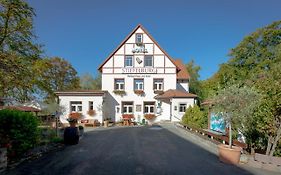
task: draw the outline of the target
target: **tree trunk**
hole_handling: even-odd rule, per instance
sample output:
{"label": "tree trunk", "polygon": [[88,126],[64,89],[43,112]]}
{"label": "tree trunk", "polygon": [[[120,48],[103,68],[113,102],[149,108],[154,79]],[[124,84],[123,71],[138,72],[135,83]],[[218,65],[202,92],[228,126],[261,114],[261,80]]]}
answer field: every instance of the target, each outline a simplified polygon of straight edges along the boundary
{"label": "tree trunk", "polygon": [[272,136],[268,136],[268,142],[266,151],[266,155],[269,155],[270,153],[270,152],[272,145],[272,138],[273,140]]}
{"label": "tree trunk", "polygon": [[229,148],[232,149],[232,129],[231,122],[229,122]]}
{"label": "tree trunk", "polygon": [[280,125],[277,131],[276,138],[275,136],[274,141],[270,152],[270,156],[273,156],[274,153],[279,140],[280,140],[281,134],[281,127]]}

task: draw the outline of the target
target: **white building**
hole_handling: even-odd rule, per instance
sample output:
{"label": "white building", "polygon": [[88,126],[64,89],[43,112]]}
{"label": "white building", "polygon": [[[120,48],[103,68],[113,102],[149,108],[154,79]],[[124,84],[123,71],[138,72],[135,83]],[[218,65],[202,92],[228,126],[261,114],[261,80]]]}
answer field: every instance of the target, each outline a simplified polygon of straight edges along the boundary
{"label": "white building", "polygon": [[[168,55],[142,26],[138,25],[125,39],[109,56],[100,66],[98,69],[102,74],[102,91],[86,91],[56,92],[60,100],[60,105],[65,106],[65,111],[61,116],[61,121],[65,123],[69,113],[74,111],[82,113],[84,118],[93,118],[97,119],[101,122],[106,118],[111,118],[112,121],[118,121],[122,120],[125,114],[133,114],[135,121],[141,122],[145,114],[151,114],[155,115],[154,121],[179,121],[189,105],[194,106],[196,95],[189,93],[189,75],[183,63],[179,60],[175,60]],[[94,117],[90,117],[87,113],[88,109],[93,109],[98,112]]]}

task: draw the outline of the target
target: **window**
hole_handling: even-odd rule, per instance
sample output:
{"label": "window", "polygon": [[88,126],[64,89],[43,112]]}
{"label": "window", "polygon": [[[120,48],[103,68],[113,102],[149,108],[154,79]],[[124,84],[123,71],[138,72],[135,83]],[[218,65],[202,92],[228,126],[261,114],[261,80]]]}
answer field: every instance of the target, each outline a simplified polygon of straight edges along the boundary
{"label": "window", "polygon": [[144,114],[154,114],[155,103],[153,102],[144,102]]}
{"label": "window", "polygon": [[114,88],[116,90],[124,90],[124,86],[125,82],[124,84],[124,79],[115,79],[115,83]]}
{"label": "window", "polygon": [[144,67],[152,67],[153,65],[153,57],[151,56],[145,56],[144,59]]}
{"label": "window", "polygon": [[89,101],[89,110],[93,110],[93,101]]}
{"label": "window", "polygon": [[122,113],[125,114],[132,114],[133,112],[133,102],[123,102],[122,105]]}
{"label": "window", "polygon": [[143,34],[136,34],[136,43],[143,43]]}
{"label": "window", "polygon": [[133,65],[133,56],[125,56],[125,67],[132,67]]}
{"label": "window", "polygon": [[158,91],[162,91],[164,89],[163,86],[163,79],[154,79],[154,82],[153,89]]}
{"label": "window", "polygon": [[141,110],[142,106],[143,105],[136,105],[136,112],[141,112],[142,108]]}
{"label": "window", "polygon": [[144,88],[144,80],[142,79],[134,79],[134,90],[143,90]]}
{"label": "window", "polygon": [[80,101],[72,101],[71,100],[70,105],[71,112],[81,112],[82,110],[82,102]]}
{"label": "window", "polygon": [[184,103],[180,103],[179,106],[179,112],[185,112],[186,110],[186,104]]}

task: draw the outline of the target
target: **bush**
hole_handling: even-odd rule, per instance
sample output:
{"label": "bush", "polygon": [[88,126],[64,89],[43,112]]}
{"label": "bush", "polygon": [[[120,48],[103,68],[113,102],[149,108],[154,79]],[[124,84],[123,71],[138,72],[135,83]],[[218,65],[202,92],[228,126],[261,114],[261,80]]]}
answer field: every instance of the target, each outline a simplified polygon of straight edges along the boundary
{"label": "bush", "polygon": [[8,156],[9,160],[18,158],[24,153],[28,150],[34,147],[37,143],[39,134],[38,129],[38,120],[33,114],[29,113],[12,110],[0,110],[0,142],[1,146],[6,146],[8,149]]}
{"label": "bush", "polygon": [[186,111],[183,117],[182,116],[182,121],[183,123],[194,127],[201,128],[207,128],[207,125],[208,119],[200,109],[197,105],[194,105],[194,107],[189,106],[189,107]]}

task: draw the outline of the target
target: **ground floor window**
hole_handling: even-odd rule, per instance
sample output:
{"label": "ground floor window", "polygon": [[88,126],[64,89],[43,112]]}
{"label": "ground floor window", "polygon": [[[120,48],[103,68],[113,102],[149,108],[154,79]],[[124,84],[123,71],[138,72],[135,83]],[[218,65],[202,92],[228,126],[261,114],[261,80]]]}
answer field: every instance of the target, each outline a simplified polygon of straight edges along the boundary
{"label": "ground floor window", "polygon": [[144,102],[144,113],[147,114],[154,114],[155,112],[155,102]]}
{"label": "ground floor window", "polygon": [[123,102],[122,105],[122,113],[125,114],[132,114],[133,112],[133,102]]}
{"label": "ground floor window", "polygon": [[179,106],[179,112],[185,112],[186,110],[186,103],[180,103]]}
{"label": "ground floor window", "polygon": [[70,109],[71,111],[69,112],[81,112],[82,110],[82,101],[71,101],[70,104]]}

